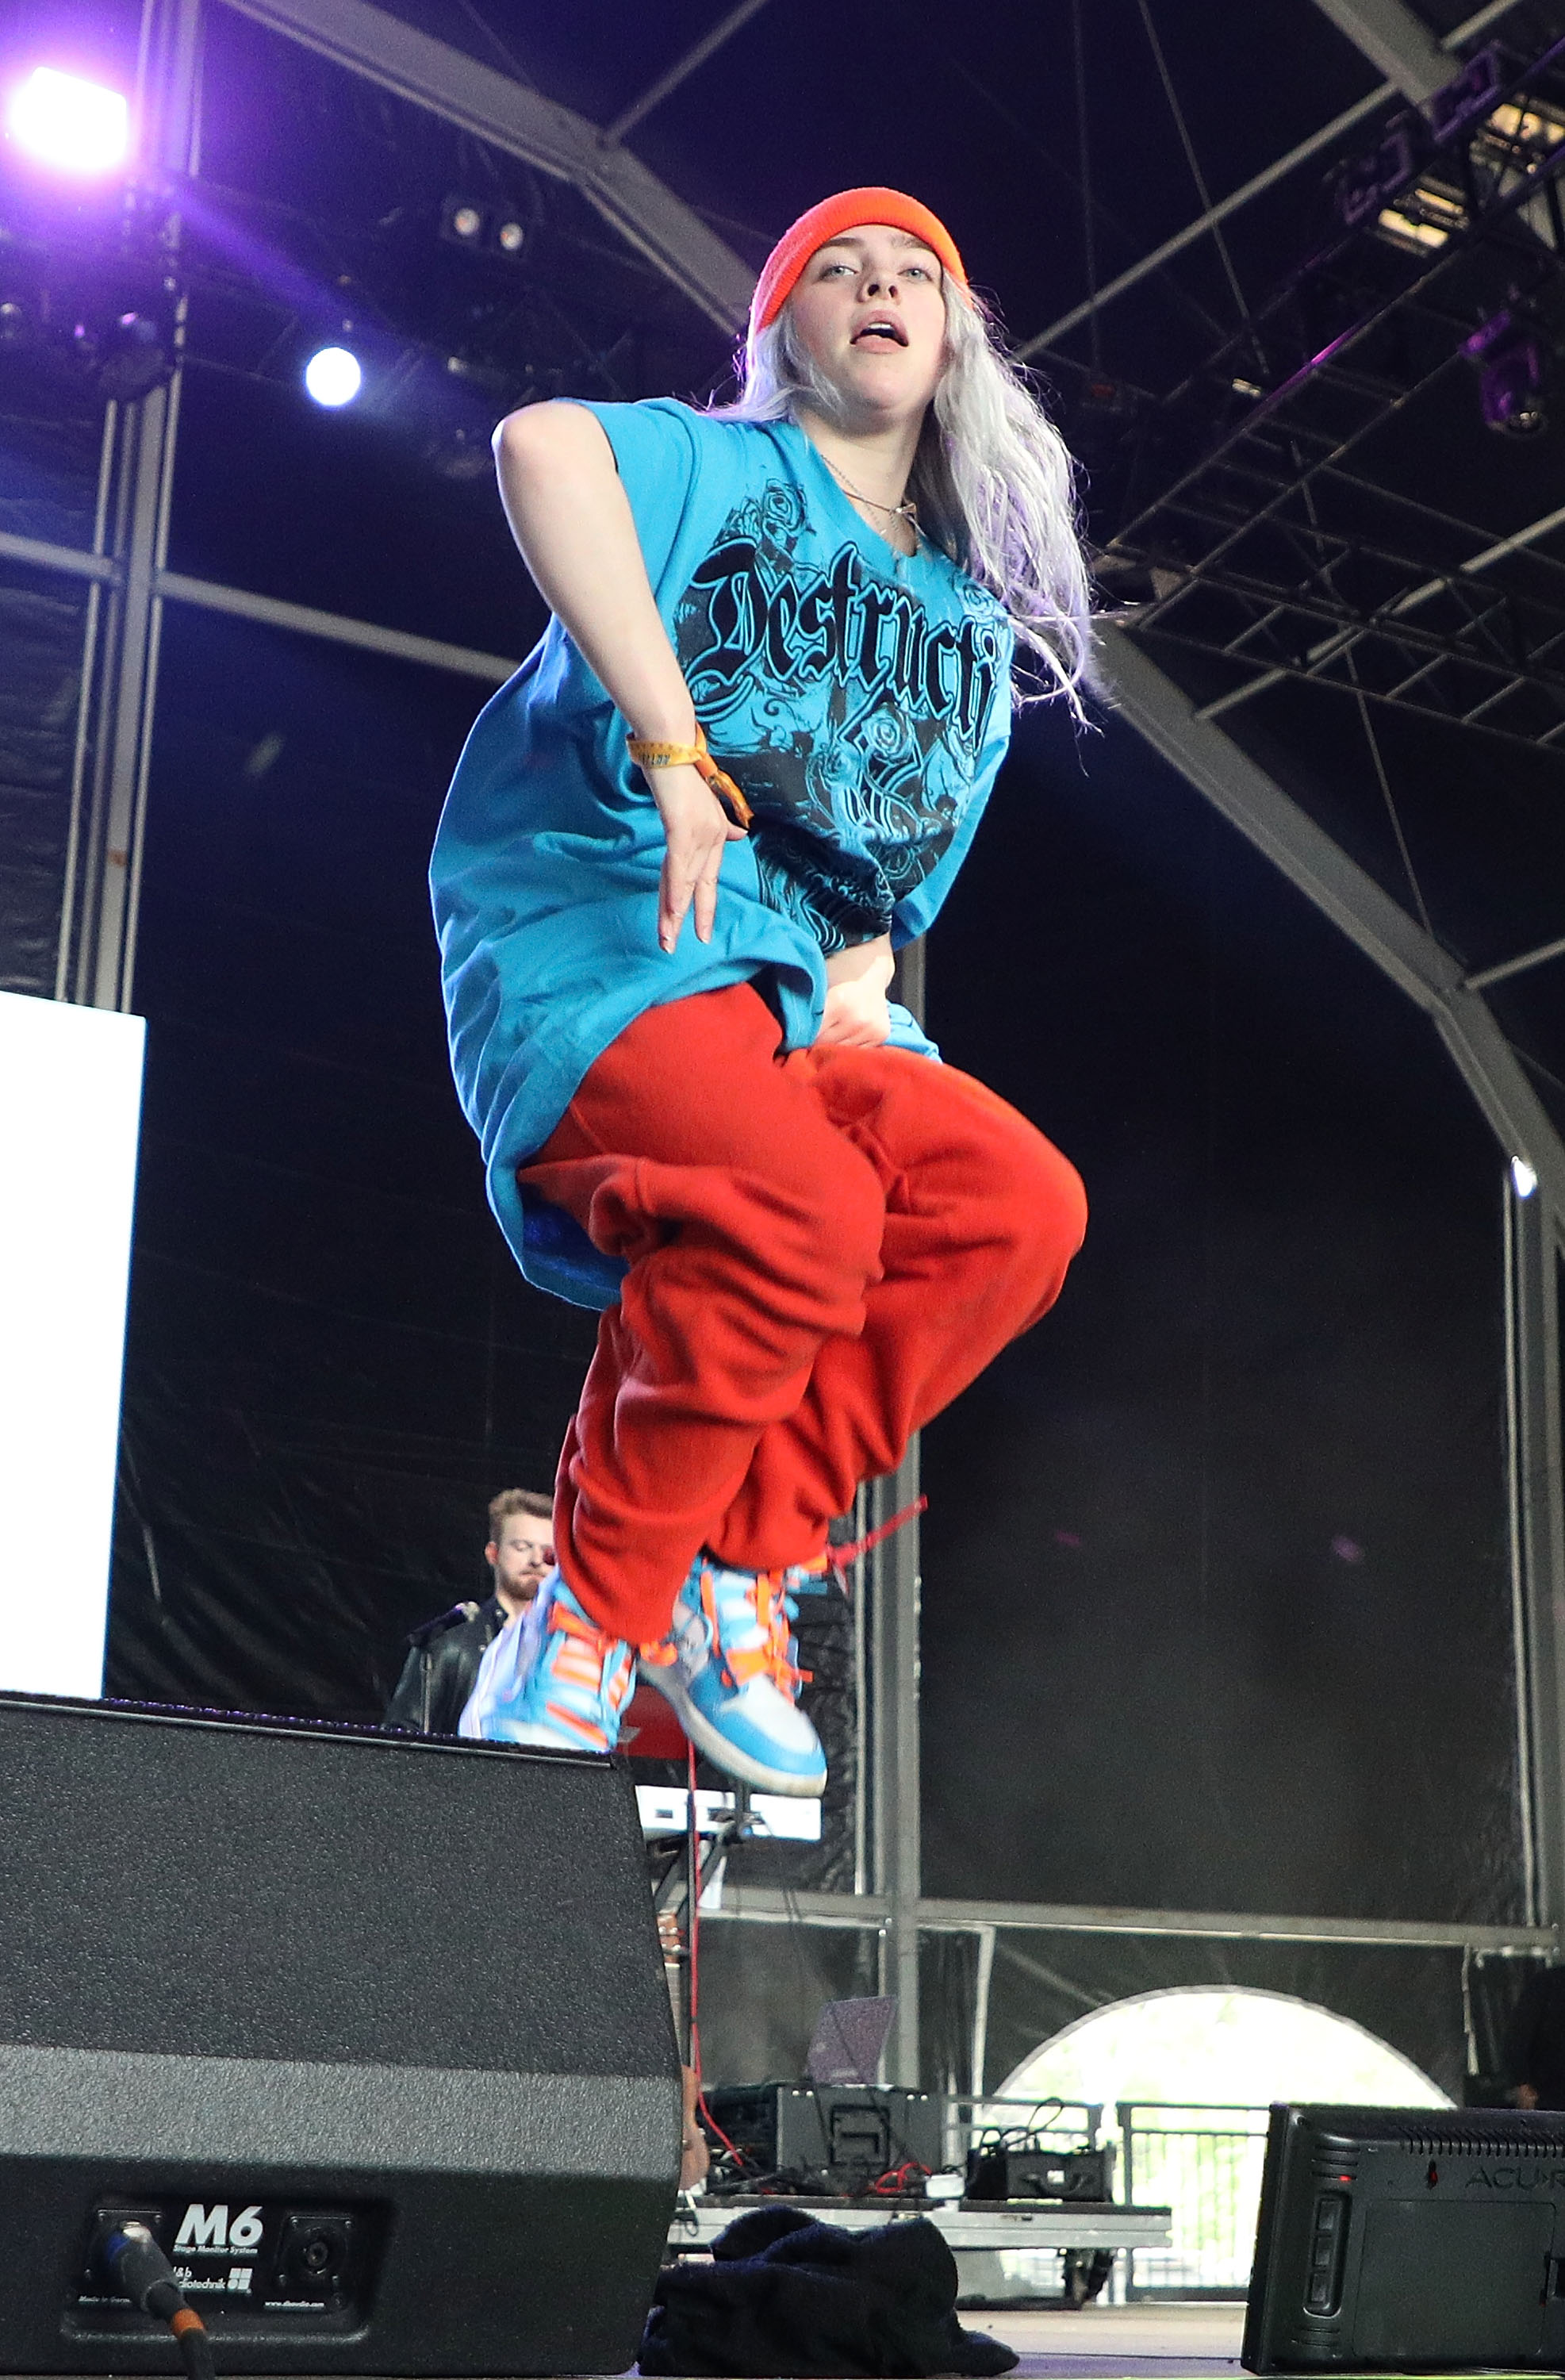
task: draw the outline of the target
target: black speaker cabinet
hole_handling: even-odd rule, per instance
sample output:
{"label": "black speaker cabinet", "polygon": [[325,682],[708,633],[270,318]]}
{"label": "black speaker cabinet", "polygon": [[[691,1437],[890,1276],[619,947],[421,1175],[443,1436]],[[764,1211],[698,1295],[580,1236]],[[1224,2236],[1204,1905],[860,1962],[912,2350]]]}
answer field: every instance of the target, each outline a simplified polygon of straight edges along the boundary
{"label": "black speaker cabinet", "polygon": [[756,2174],[785,2173],[834,2193],[855,2193],[869,2188],[880,2176],[910,2161],[932,2170],[942,2163],[940,2103],[929,2094],[890,2086],[768,2082],[710,2089],[704,2096],[711,2115]]}
{"label": "black speaker cabinet", "polygon": [[152,2227],[213,2336],[219,2374],[614,2374],[633,2362],[673,2208],[681,2141],[679,2070],[633,1792],[625,1772],[607,1760],[203,1714],[0,1695],[0,2372],[176,2371],[169,2334],[111,2296],[91,2252],[105,2216],[135,2213]]}

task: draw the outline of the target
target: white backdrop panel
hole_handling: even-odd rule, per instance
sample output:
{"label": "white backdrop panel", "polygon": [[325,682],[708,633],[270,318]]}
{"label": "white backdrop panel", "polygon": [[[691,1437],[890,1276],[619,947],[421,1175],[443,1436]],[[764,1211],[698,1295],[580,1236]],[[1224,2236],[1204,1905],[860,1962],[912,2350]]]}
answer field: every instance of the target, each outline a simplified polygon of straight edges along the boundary
{"label": "white backdrop panel", "polygon": [[99,1695],[102,1686],[122,1368],[145,1030],[141,1018],[0,992],[0,1690]]}

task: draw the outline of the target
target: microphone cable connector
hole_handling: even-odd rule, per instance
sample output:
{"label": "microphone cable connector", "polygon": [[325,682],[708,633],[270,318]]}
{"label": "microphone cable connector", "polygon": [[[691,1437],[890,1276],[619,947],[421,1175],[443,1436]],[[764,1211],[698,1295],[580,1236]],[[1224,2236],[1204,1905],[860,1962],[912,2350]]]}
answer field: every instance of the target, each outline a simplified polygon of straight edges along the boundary
{"label": "microphone cable connector", "polygon": [[166,2324],[177,2343],[188,2380],[215,2380],[211,2338],[201,2319],[187,2301],[167,2259],[146,2226],[132,2220],[109,2234],[101,2250],[103,2260],[117,2287],[138,2309]]}

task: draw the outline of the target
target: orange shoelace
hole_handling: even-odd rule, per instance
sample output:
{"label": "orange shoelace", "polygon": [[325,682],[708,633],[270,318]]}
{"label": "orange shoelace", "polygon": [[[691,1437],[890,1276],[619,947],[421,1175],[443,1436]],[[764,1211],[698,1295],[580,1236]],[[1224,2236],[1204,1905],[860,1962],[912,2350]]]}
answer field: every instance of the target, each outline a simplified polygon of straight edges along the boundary
{"label": "orange shoelace", "polygon": [[715,1641],[721,1647],[723,1664],[734,1683],[741,1687],[756,1676],[765,1676],[791,1700],[810,1674],[797,1668],[790,1658],[791,1627],[783,1572],[757,1572],[753,1602],[763,1639],[759,1645],[734,1650],[722,1642],[711,1571],[703,1565],[701,1585],[702,1603]]}

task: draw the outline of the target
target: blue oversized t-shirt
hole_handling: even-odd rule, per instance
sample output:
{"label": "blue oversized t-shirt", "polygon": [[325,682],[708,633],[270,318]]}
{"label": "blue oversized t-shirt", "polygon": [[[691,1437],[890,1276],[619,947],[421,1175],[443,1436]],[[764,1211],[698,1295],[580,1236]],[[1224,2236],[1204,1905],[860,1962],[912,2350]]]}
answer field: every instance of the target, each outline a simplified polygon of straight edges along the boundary
{"label": "blue oversized t-shirt", "polygon": [[[1011,628],[998,601],[928,544],[904,558],[867,526],[795,424],[729,422],[661,400],[590,407],[610,440],[654,592],[713,753],[744,790],[756,817],[749,837],[724,848],[712,941],[699,943],[687,919],[674,953],[660,949],[656,921],[664,836],[649,790],[626,752],[627,725],[557,620],[475,722],[456,769],[433,848],[431,880],[456,1087],[484,1150],[491,1202],[528,1279],[581,1304],[612,1302],[616,1273],[567,1219],[520,1192],[516,1171],[547,1140],[593,1060],[647,1008],[750,978],[776,1008],[785,1046],[808,1046],[821,1020],[825,953],[888,932],[898,947],[923,932],[940,908],[969,844],[1009,738]],[[903,1011],[892,1040],[929,1049]]]}

